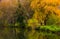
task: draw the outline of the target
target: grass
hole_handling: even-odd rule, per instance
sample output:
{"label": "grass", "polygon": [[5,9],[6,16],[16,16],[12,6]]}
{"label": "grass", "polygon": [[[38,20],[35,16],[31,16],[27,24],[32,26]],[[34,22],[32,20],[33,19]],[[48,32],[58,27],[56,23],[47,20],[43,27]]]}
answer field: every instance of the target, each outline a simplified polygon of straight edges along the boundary
{"label": "grass", "polygon": [[40,26],[40,29],[46,30],[55,31],[60,31],[60,27],[56,26]]}

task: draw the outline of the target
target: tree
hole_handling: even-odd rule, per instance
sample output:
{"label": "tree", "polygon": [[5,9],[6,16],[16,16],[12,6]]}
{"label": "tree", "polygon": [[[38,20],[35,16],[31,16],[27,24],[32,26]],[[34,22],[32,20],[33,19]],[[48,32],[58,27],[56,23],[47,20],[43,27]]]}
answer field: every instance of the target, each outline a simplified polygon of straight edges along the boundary
{"label": "tree", "polygon": [[[49,15],[52,14],[56,16],[52,18],[57,18],[60,19],[60,18],[57,17],[60,17],[60,12],[59,14],[60,11],[58,7],[59,5],[60,7],[60,3],[59,0],[33,0],[31,3],[30,7],[31,5],[31,7],[35,12],[33,16],[33,18],[38,20],[41,26],[42,25],[47,25],[47,24],[48,19],[50,19],[52,20],[53,19],[48,17],[53,15]],[[57,19],[55,19],[55,20],[56,20]]]}
{"label": "tree", "polygon": [[0,15],[1,13],[0,18],[0,22],[1,20],[4,26],[8,26],[8,24],[14,23],[14,19],[16,18],[14,18],[16,10],[18,6],[18,1],[16,0],[11,0],[13,1],[9,0],[1,0],[0,5],[0,12],[1,10]]}

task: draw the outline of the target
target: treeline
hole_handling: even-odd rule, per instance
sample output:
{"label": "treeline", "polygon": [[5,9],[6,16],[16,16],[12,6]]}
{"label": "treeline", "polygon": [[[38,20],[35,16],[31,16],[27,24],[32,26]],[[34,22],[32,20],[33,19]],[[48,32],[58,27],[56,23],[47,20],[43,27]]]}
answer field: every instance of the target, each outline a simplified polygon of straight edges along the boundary
{"label": "treeline", "polygon": [[[6,0],[4,1],[4,0],[2,0],[0,1],[0,30],[4,30],[1,33],[3,34],[4,33],[3,37],[5,37],[5,39],[15,39],[18,38],[18,39],[29,39],[29,37],[30,37],[30,39],[31,39],[31,37],[32,37],[32,39],[33,39],[33,34],[34,34],[34,31],[38,35],[39,34],[39,36],[36,36],[39,37],[39,39],[42,37],[39,37],[40,36],[40,31],[43,31],[43,32],[46,31],[46,32],[49,32],[52,31],[54,33],[56,32],[54,30],[58,30],[59,33],[60,33],[60,31],[59,31],[60,29],[58,29],[57,28],[56,29],[53,26],[58,26],[59,27],[60,26],[60,10],[59,7],[60,7],[60,3],[59,0],[52,0],[50,1],[50,0],[13,0],[11,1],[11,0]],[[40,29],[41,27],[40,26],[46,26],[47,25],[47,26],[50,26],[53,25],[51,28],[49,27],[49,29],[48,29],[46,27],[44,28],[44,27],[42,27],[42,29]],[[51,29],[53,27],[54,29]],[[37,30],[39,33],[37,33]],[[4,27],[6,27],[5,29]],[[27,33],[29,34],[27,35]],[[44,36],[44,35],[41,35]],[[51,30],[49,31],[49,30]],[[31,32],[29,33],[29,32]],[[32,34],[30,35],[30,34]],[[15,37],[17,37],[15,38]],[[53,30],[53,31],[52,31]],[[32,35],[32,36],[31,35]],[[34,35],[35,36],[35,35]],[[6,37],[5,37],[6,36]],[[9,37],[8,36],[9,36]],[[11,37],[10,36],[11,36]],[[30,36],[31,36],[31,37]],[[10,38],[9,38],[10,37]],[[2,39],[2,38],[1,39]],[[38,39],[38,38],[37,39]]]}
{"label": "treeline", "polygon": [[[60,25],[60,17],[59,19],[60,15],[60,13],[59,15],[60,11],[59,8],[58,8],[60,4],[59,1],[60,0],[55,1],[57,0],[54,0],[50,2],[47,0],[48,1],[40,0],[29,0],[25,1],[27,0],[21,1],[22,0],[17,0],[13,1],[15,0],[11,1],[4,1],[2,0],[1,4],[0,5],[0,25],[9,26],[10,24],[15,25],[19,26],[18,25],[19,23],[22,27],[23,24],[26,24],[23,26],[27,25],[25,26],[30,26],[34,27],[44,25]],[[11,2],[11,3],[10,4],[10,2]],[[55,2],[56,2],[56,3],[55,4]],[[4,6],[4,4],[5,4],[5,5]]]}

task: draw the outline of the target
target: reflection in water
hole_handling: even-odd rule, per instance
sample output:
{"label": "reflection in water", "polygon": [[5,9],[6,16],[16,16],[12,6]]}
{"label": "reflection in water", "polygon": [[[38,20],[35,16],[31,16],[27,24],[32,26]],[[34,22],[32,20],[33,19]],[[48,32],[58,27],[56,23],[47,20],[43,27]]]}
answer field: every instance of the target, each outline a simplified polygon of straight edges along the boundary
{"label": "reflection in water", "polygon": [[0,39],[15,39],[15,33],[14,28],[3,28],[5,29],[0,29]]}
{"label": "reflection in water", "polygon": [[[30,29],[26,29],[14,28],[3,28],[5,29],[0,29],[0,39],[60,39],[60,36],[59,36],[55,34],[45,32],[34,30],[33,31],[30,27]],[[20,31],[18,33],[16,30],[16,29]]]}

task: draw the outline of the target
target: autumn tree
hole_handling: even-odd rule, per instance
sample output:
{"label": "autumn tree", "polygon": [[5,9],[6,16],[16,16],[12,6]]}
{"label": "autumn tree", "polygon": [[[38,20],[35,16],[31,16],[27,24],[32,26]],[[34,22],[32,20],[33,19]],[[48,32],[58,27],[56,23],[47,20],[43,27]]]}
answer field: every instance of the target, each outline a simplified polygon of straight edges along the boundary
{"label": "autumn tree", "polygon": [[[52,22],[53,22],[53,24],[59,21],[54,22],[53,20],[55,20],[58,19],[59,20],[60,18],[59,17],[60,17],[60,11],[58,7],[60,6],[60,3],[59,0],[34,0],[31,2],[31,5],[30,5],[31,7],[35,12],[33,16],[34,19],[37,19],[39,22],[38,22],[40,25],[47,25],[48,23],[47,23],[48,19],[51,19]],[[51,23],[50,21],[49,23]],[[52,24],[49,24],[52,25]],[[53,16],[52,15],[53,15]],[[53,18],[52,18],[53,17]]]}

